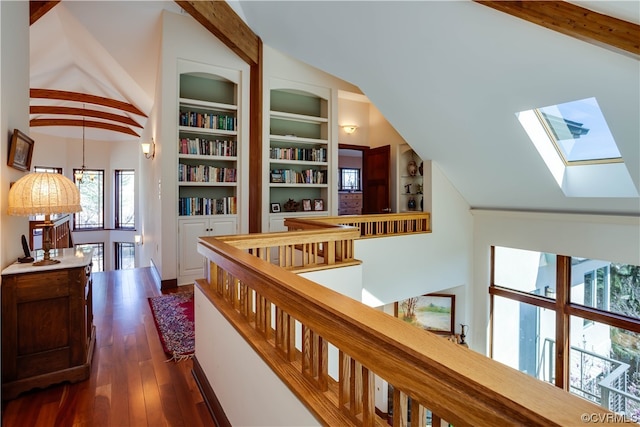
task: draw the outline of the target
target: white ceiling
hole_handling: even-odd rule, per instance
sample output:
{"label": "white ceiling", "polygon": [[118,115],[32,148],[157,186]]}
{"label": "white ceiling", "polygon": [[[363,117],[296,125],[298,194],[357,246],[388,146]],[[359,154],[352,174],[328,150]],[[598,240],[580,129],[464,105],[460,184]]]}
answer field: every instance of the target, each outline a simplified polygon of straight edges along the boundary
{"label": "white ceiling", "polygon": [[[230,3],[266,44],[357,85],[423,158],[434,160],[471,207],[640,215],[640,198],[566,198],[516,119],[515,112],[595,96],[616,139],[636,188],[640,189],[640,61],[551,31],[467,0],[462,1],[243,1]],[[31,27],[32,87],[81,91],[131,102],[146,112],[152,106],[159,51],[159,19],[161,7],[181,13],[174,2],[123,2],[63,1]],[[640,1],[623,2],[595,1],[577,2],[583,6],[640,24]]]}

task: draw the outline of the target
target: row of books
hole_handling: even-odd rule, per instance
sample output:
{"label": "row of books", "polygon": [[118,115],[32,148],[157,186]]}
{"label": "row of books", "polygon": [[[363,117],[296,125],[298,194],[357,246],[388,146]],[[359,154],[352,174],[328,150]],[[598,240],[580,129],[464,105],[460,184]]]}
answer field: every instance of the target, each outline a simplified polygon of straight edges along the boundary
{"label": "row of books", "polygon": [[237,156],[237,142],[234,140],[209,140],[202,138],[180,138],[178,142],[178,153],[181,154],[207,155],[216,156]]}
{"label": "row of books", "polygon": [[270,150],[270,159],[289,160],[295,160],[306,161],[323,162],[327,161],[327,148],[284,148],[272,147]]}
{"label": "row of books", "polygon": [[325,171],[311,169],[300,171],[285,169],[275,169],[271,171],[271,175],[270,182],[274,183],[317,184],[327,184],[327,175]]}
{"label": "row of books", "polygon": [[214,215],[237,214],[237,201],[235,196],[227,196],[229,197],[217,198],[203,198],[197,197],[179,198],[178,215],[183,216],[210,215]]}
{"label": "row of books", "polygon": [[178,164],[178,181],[183,182],[236,182],[237,178],[237,170],[234,168],[230,168],[201,165],[196,165]]}
{"label": "row of books", "polygon": [[202,113],[189,111],[180,111],[180,115],[179,120],[180,126],[195,127],[209,129],[217,129],[233,131],[236,130],[237,124],[237,120],[235,116],[228,116],[230,115]]}

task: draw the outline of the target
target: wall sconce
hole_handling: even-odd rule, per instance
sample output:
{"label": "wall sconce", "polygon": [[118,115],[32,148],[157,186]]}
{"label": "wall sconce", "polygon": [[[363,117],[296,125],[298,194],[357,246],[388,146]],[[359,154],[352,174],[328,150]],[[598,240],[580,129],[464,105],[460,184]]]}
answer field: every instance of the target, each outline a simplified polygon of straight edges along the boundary
{"label": "wall sconce", "polygon": [[345,133],[350,134],[352,134],[357,130],[358,126],[356,125],[343,125],[342,127]]}
{"label": "wall sconce", "polygon": [[142,244],[142,235],[134,235],[134,243],[139,246],[140,245]]}
{"label": "wall sconce", "polygon": [[149,159],[153,159],[155,156],[155,143],[152,137],[151,142],[145,142],[141,143],[142,151],[145,156],[145,158]]}

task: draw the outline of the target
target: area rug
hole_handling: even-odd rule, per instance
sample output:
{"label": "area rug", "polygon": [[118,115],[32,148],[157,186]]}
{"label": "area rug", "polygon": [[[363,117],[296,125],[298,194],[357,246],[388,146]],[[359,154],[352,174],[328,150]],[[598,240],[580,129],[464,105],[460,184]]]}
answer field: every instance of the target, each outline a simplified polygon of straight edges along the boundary
{"label": "area rug", "polygon": [[179,361],[188,359],[193,356],[195,349],[194,316],[194,296],[192,291],[187,292],[178,292],[149,298],[149,302],[156,327],[165,353],[169,355],[171,360]]}

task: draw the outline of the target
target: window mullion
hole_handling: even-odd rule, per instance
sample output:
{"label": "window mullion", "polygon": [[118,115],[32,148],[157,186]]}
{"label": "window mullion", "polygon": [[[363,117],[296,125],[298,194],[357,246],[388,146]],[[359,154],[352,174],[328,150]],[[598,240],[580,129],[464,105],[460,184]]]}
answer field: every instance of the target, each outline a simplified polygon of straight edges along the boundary
{"label": "window mullion", "polygon": [[556,353],[555,376],[555,385],[558,387],[568,391],[570,384],[569,380],[570,346],[570,338],[569,333],[570,317],[565,309],[568,304],[570,296],[571,280],[571,257],[558,255],[557,257],[556,284]]}

